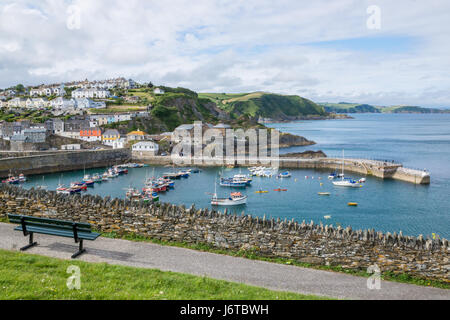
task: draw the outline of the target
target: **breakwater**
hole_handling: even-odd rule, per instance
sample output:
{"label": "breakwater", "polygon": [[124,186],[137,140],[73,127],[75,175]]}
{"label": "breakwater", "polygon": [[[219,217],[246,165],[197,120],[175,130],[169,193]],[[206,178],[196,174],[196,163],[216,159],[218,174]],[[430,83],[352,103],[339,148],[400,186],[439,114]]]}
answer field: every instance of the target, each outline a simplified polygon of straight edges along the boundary
{"label": "breakwater", "polygon": [[83,169],[109,166],[126,162],[131,158],[131,153],[130,149],[117,149],[113,150],[86,150],[55,152],[47,152],[29,155],[23,154],[18,154],[21,156],[14,156],[14,154],[7,154],[8,156],[12,155],[15,157],[5,157],[0,159],[0,177],[7,177],[10,172],[14,174],[22,173],[26,175],[33,174],[40,174],[64,171],[78,170]]}
{"label": "breakwater", "polygon": [[[430,174],[426,171],[404,168],[402,164],[372,160],[362,159],[344,159],[344,171],[377,177],[383,179],[393,179],[416,184],[430,184]],[[276,163],[281,168],[294,169],[292,168],[305,169],[311,169],[337,171],[341,171],[342,159],[325,157],[306,159],[307,158],[285,157],[280,156]],[[197,166],[218,166],[217,159],[211,158],[194,158],[188,160],[181,157],[161,156],[147,156],[143,158],[134,157],[133,159],[143,161],[146,163],[156,165],[170,165],[176,162],[183,166],[183,162]],[[275,159],[247,159],[249,158],[238,159],[230,158],[222,161],[228,165],[242,166],[245,167],[261,165],[266,166],[272,166]]]}
{"label": "breakwater", "polygon": [[448,240],[409,236],[398,233],[383,233],[372,230],[353,230],[349,227],[345,228],[290,220],[260,218],[244,214],[236,215],[192,207],[188,208],[169,204],[146,204],[88,195],[59,195],[54,192],[28,190],[4,184],[0,188],[0,217],[5,217],[7,213],[12,213],[76,221],[90,222],[95,228],[104,232],[133,233],[161,240],[189,243],[203,243],[219,248],[248,251],[263,257],[283,257],[306,263],[321,265],[339,265],[346,269],[364,270],[376,263],[382,272],[404,273],[430,279],[449,281],[450,262],[449,257],[450,248]]}

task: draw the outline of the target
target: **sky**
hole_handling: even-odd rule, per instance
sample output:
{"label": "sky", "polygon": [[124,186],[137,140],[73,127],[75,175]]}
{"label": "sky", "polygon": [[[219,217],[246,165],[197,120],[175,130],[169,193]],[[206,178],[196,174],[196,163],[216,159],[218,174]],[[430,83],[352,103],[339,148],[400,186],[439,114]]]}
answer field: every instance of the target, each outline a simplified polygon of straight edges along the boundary
{"label": "sky", "polygon": [[450,0],[374,0],[370,1],[360,0],[280,0],[276,1],[256,0],[173,0],[169,1],[155,0],[43,0],[39,1],[17,0],[0,0],[0,87],[4,88],[20,83],[27,85],[89,79],[97,80],[123,76],[141,82],[151,81],[154,85],[181,86],[200,92],[225,92],[230,93],[260,91],[299,95],[317,102],[354,102],[381,105],[415,105],[435,107],[450,107]]}

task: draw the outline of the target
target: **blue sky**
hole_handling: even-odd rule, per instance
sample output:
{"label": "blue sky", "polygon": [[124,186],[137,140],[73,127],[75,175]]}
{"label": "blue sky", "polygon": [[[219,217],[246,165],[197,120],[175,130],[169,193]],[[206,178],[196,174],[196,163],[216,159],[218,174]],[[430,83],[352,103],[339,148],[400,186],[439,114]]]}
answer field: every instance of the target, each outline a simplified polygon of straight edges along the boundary
{"label": "blue sky", "polygon": [[402,35],[397,36],[393,35],[389,35],[385,36],[381,35],[382,36],[370,36],[358,38],[339,39],[335,40],[315,42],[304,44],[307,45],[325,49],[336,50],[355,51],[353,52],[363,51],[375,54],[386,53],[402,53],[406,54],[411,53],[420,45],[421,39],[417,37]]}
{"label": "blue sky", "polygon": [[[280,0],[276,2],[267,0],[173,0],[169,2],[158,0],[101,0],[95,1],[85,0],[61,1],[1,0],[0,5],[0,88],[20,83],[35,85],[46,83],[83,79],[98,79],[122,76],[169,86],[184,86],[200,92],[233,92],[266,91],[287,94],[297,94],[316,101],[351,101],[381,105],[397,105],[450,106],[449,54],[450,50],[450,2],[445,0],[416,1],[412,0],[386,1],[346,0],[328,1]],[[375,4],[379,11],[379,28],[368,28],[367,21],[374,16],[367,8]]]}

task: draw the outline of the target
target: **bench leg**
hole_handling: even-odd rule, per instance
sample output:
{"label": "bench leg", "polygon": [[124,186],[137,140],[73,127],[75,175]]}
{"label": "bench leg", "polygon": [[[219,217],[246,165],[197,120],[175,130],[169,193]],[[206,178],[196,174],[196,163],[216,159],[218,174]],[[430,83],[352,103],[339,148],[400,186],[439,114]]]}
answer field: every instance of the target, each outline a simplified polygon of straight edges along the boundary
{"label": "bench leg", "polygon": [[80,240],[79,243],[79,251],[72,255],[71,258],[74,259],[78,257],[80,255],[86,252],[86,249],[83,248],[83,240]]}
{"label": "bench leg", "polygon": [[38,242],[33,242],[33,232],[30,232],[29,235],[29,244],[19,249],[22,251],[24,251],[38,244],[36,243]]}

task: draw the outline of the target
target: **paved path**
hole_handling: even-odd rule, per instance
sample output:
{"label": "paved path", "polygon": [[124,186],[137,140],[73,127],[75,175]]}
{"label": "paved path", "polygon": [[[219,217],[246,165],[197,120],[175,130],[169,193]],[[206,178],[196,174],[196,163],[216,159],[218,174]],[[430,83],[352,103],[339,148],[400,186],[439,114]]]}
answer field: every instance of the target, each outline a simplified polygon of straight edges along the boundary
{"label": "paved path", "polygon": [[[157,269],[191,274],[247,284],[271,289],[339,298],[354,299],[443,299],[450,300],[450,290],[432,288],[382,281],[380,290],[367,290],[367,279],[344,274],[285,265],[196,251],[188,249],[159,245],[151,243],[104,238],[100,237],[94,242],[86,241],[87,253],[81,256],[79,260],[90,262],[105,262],[114,264]],[[53,257],[67,259],[79,249],[72,239],[35,234],[35,240],[40,244],[26,252]],[[13,231],[14,226],[10,224],[0,223],[0,249],[17,250],[28,242],[21,232]]]}

